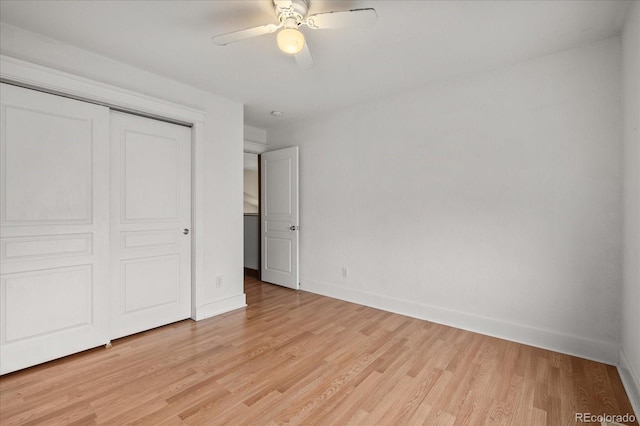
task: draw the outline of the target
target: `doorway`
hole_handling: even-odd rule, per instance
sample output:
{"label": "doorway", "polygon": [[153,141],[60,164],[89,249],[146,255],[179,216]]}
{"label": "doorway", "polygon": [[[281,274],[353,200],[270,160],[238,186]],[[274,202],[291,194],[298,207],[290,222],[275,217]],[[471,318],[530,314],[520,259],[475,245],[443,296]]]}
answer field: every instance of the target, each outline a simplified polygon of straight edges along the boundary
{"label": "doorway", "polygon": [[260,155],[258,154],[244,152],[244,187],[243,191],[244,207],[244,270],[245,276],[250,276],[259,279],[261,266],[260,233]]}
{"label": "doorway", "polygon": [[244,189],[244,246],[245,276],[252,276],[267,282],[299,290],[299,215],[298,211],[299,187],[298,165],[299,159],[298,146],[263,152],[259,155],[245,152]]}

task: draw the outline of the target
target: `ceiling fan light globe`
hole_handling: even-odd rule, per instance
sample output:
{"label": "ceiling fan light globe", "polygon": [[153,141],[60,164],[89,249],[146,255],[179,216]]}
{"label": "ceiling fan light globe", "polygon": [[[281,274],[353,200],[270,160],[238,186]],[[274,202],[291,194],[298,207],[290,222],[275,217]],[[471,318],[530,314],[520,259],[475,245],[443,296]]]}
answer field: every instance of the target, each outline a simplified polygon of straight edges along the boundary
{"label": "ceiling fan light globe", "polygon": [[294,55],[302,51],[304,47],[305,43],[305,39],[303,34],[298,30],[294,28],[286,28],[277,33],[277,42],[279,49],[283,52],[287,54]]}

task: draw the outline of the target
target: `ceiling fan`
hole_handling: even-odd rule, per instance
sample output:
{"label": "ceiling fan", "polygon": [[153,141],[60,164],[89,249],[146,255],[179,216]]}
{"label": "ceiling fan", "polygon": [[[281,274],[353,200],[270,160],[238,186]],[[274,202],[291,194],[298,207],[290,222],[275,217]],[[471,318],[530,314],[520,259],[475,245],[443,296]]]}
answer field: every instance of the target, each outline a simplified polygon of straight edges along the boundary
{"label": "ceiling fan", "polygon": [[275,13],[280,24],[269,24],[218,35],[212,37],[213,42],[218,45],[223,46],[249,38],[272,33],[280,30],[277,35],[277,44],[282,52],[294,56],[299,66],[304,69],[312,68],[314,62],[303,34],[299,30],[300,25],[305,25],[311,29],[325,29],[368,26],[376,23],[377,17],[375,9],[367,8],[319,13],[308,16],[309,0],[273,0]]}

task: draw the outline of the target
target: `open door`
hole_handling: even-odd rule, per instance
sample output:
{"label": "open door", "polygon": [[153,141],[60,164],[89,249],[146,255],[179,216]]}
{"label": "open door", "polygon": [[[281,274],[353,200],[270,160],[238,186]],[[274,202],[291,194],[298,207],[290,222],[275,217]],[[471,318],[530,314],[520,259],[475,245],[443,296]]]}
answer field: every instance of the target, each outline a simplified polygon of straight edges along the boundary
{"label": "open door", "polygon": [[261,261],[261,277],[263,281],[299,290],[298,248],[299,244],[298,201],[299,192],[298,179],[298,147],[291,147],[261,154],[261,232],[262,250]]}

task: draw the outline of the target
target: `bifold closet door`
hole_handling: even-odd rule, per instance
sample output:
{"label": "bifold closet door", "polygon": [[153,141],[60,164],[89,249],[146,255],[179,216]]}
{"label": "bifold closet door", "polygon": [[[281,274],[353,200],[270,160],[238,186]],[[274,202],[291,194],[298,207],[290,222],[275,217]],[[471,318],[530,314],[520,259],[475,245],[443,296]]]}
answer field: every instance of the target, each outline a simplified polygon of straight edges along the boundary
{"label": "bifold closet door", "polygon": [[191,317],[191,128],[131,115],[113,112],[111,119],[111,289],[111,339],[121,337]]}
{"label": "bifold closet door", "polygon": [[109,233],[109,112],[108,108],[1,83],[0,94],[1,113],[0,166],[0,373],[6,373],[107,343],[109,339],[109,285],[108,281]]}

